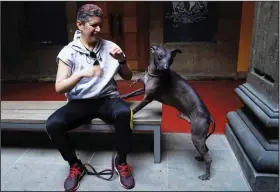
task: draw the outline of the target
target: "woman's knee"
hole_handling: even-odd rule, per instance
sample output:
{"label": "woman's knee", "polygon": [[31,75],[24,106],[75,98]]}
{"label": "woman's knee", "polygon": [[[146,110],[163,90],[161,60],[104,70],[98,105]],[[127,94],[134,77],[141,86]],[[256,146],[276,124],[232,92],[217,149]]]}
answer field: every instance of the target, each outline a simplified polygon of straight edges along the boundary
{"label": "woman's knee", "polygon": [[131,118],[131,110],[129,106],[130,105],[124,104],[120,106],[116,111],[116,120],[121,121],[127,121],[128,119],[128,122]]}
{"label": "woman's knee", "polygon": [[117,130],[115,131],[120,133],[124,131],[130,134],[133,129],[133,115],[129,105],[127,104],[125,104],[121,107],[119,107],[116,118],[115,127],[116,129]]}
{"label": "woman's knee", "polygon": [[48,133],[52,133],[54,131],[61,130],[65,128],[63,127],[67,128],[64,126],[66,126],[63,119],[62,118],[57,116],[54,114],[50,116],[47,120],[46,125],[46,129]]}

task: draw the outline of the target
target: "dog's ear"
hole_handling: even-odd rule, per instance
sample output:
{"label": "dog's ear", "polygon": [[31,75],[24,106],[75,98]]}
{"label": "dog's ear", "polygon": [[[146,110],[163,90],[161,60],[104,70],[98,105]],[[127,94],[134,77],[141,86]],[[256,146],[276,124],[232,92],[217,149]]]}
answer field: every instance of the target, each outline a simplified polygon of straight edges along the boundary
{"label": "dog's ear", "polygon": [[172,52],[172,57],[175,57],[177,54],[178,53],[182,54],[181,53],[183,52],[179,49],[173,49]]}
{"label": "dog's ear", "polygon": [[151,46],[150,49],[152,53],[157,50],[157,46]]}

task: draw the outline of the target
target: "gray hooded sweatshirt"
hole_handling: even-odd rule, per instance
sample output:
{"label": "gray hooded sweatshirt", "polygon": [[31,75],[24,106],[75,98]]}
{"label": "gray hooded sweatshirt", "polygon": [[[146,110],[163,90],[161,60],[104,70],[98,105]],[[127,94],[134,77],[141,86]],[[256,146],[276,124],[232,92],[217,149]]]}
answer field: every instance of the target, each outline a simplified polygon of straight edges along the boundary
{"label": "gray hooded sweatshirt", "polygon": [[117,60],[112,57],[109,53],[111,47],[116,44],[112,42],[107,40],[101,39],[98,41],[93,51],[97,55],[96,60],[90,56],[90,51],[88,51],[80,41],[80,32],[78,29],[75,33],[73,41],[71,42],[60,51],[56,59],[57,64],[60,59],[71,68],[71,73],[74,74],[79,72],[85,69],[92,67],[95,61],[97,60],[104,72],[102,77],[82,78],[74,88],[65,94],[68,101],[75,99],[98,98],[111,95],[112,96],[119,96],[119,92],[117,90],[117,85],[114,76],[117,72],[119,68],[119,64]]}

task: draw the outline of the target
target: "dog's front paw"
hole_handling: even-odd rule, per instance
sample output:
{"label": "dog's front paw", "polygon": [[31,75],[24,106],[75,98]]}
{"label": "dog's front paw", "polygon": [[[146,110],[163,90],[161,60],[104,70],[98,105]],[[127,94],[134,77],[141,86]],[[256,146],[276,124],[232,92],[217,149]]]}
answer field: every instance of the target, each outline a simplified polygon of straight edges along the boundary
{"label": "dog's front paw", "polygon": [[210,174],[205,174],[198,177],[198,178],[202,180],[209,180],[210,178]]}

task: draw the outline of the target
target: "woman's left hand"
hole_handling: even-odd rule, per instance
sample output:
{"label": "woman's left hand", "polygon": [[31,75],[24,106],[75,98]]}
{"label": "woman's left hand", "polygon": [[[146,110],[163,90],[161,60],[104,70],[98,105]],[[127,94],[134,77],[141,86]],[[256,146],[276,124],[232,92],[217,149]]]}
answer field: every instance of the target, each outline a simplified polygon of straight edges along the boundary
{"label": "woman's left hand", "polygon": [[116,46],[115,46],[111,49],[110,54],[111,56],[120,62],[122,62],[126,60],[126,57],[124,53],[121,49],[120,47]]}

